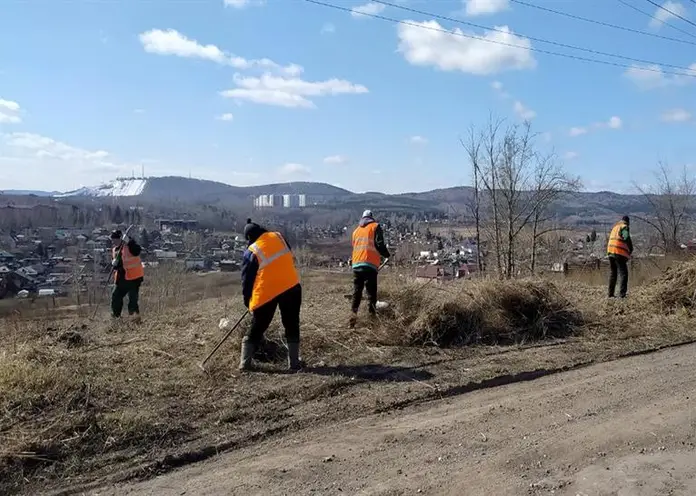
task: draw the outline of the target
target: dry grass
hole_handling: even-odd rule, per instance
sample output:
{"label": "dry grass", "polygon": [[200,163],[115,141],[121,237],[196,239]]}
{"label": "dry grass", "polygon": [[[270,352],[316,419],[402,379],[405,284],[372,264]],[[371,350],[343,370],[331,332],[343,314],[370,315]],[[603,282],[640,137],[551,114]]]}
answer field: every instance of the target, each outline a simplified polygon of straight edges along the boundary
{"label": "dry grass", "polygon": [[664,312],[685,311],[683,310],[691,311],[696,305],[696,261],[686,261],[674,265],[666,270],[663,274],[650,288],[651,303],[654,307],[659,308]]}
{"label": "dry grass", "polygon": [[438,346],[459,346],[475,344],[508,344],[565,337],[576,332],[583,325],[583,316],[559,290],[552,282],[540,280],[514,281],[479,280],[475,281],[455,282],[444,288],[422,283],[411,283],[401,287],[391,289],[391,294],[387,293],[386,299],[393,302],[381,324],[381,338],[384,343],[411,346],[431,344]]}
{"label": "dry grass", "polygon": [[[238,274],[195,275],[165,270],[150,271],[142,292],[143,325],[109,323],[107,301],[103,302],[96,319],[91,319],[93,308],[72,306],[68,310],[14,313],[0,322],[0,493],[35,493],[40,489],[99,479],[161,459],[165,455],[215,445],[229,446],[259,437],[268,429],[291,429],[380,409],[389,397],[408,398],[418,391],[435,389],[430,376],[421,370],[426,364],[439,371],[438,383],[463,381],[461,364],[453,363],[452,369],[437,369],[435,364],[481,352],[491,356],[480,363],[487,374],[501,373],[506,363],[529,367],[528,359],[499,354],[505,345],[574,336],[583,355],[603,357],[611,350],[644,348],[677,341],[695,334],[689,311],[696,286],[696,265],[685,265],[634,292],[626,302],[606,302],[604,288],[568,281],[463,281],[445,285],[417,284],[397,274],[382,276],[380,299],[391,303],[372,325],[364,316],[356,329],[346,329],[350,306],[343,295],[350,290],[350,275],[313,271],[303,274],[302,352],[313,373],[284,375],[284,339],[278,318],[269,330],[267,346],[257,355],[268,374],[237,375],[236,368],[241,333],[232,337],[212,360],[207,375],[196,366],[221,336],[216,324],[222,316],[234,318],[242,313]],[[657,314],[655,304],[659,297],[669,312]],[[137,475],[151,475],[159,470],[156,465]]]}

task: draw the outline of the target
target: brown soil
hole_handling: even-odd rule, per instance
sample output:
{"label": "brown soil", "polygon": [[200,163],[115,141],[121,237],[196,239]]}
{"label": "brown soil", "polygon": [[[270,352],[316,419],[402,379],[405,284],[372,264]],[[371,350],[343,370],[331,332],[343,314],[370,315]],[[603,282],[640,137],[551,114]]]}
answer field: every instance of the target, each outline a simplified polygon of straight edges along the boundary
{"label": "brown soil", "polygon": [[[695,405],[696,344],[588,367],[527,382],[474,392],[456,398],[411,407],[397,415],[384,413],[285,436],[231,453],[149,481],[96,489],[89,494],[102,496],[128,494],[176,495],[261,494],[267,495],[342,494],[388,495],[417,494],[458,495],[568,495],[573,496],[632,495],[696,495]],[[347,400],[346,408],[357,401]]]}

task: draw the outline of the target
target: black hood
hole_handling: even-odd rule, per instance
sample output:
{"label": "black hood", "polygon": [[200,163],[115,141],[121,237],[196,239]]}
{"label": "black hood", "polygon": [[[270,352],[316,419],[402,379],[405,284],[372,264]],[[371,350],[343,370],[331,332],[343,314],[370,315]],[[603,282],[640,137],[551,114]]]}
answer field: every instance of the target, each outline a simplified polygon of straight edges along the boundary
{"label": "black hood", "polygon": [[253,243],[263,234],[268,231],[256,223],[251,221],[251,219],[247,219],[247,223],[244,229],[244,235],[249,244]]}

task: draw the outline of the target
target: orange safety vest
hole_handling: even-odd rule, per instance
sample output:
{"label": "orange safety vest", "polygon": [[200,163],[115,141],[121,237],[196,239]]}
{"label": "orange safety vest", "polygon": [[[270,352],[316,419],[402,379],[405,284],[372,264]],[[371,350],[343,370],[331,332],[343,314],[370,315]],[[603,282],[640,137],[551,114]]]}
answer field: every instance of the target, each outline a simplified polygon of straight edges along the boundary
{"label": "orange safety vest", "polygon": [[630,254],[628,245],[621,236],[621,230],[628,225],[624,222],[620,220],[612,229],[609,238],[607,249],[607,255],[619,255],[630,259]]}
{"label": "orange safety vest", "polygon": [[378,269],[381,261],[381,257],[375,246],[375,233],[378,226],[378,222],[372,222],[362,227],[357,227],[352,234],[352,264],[354,268],[357,265],[367,265]]}
{"label": "orange safety vest", "polygon": [[248,310],[253,311],[272,300],[289,289],[300,283],[299,276],[295,267],[292,252],[282,236],[276,232],[265,232],[254,243],[249,246],[249,250],[256,256],[259,266],[254,283],[251,297]]}
{"label": "orange safety vest", "polygon": [[[125,280],[129,281],[144,277],[144,270],[140,256],[133,256],[130,252],[127,245],[124,244],[121,251],[122,264],[125,271]],[[116,259],[118,252],[118,248],[112,248],[112,258]],[[118,271],[115,271],[114,276],[114,281],[118,280]]]}

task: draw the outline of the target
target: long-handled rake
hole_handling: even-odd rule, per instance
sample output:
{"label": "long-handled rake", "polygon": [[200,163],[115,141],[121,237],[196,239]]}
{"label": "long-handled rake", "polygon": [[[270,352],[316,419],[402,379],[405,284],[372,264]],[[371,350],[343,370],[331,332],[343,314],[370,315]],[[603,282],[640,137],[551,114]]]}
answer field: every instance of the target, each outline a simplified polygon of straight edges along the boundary
{"label": "long-handled rake", "polygon": [[205,365],[208,360],[215,354],[220,347],[229,337],[237,328],[248,314],[249,314],[249,310],[246,310],[244,314],[241,316],[237,322],[223,337],[213,349],[203,361],[198,365],[200,369],[206,372]]}

